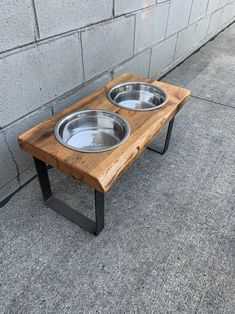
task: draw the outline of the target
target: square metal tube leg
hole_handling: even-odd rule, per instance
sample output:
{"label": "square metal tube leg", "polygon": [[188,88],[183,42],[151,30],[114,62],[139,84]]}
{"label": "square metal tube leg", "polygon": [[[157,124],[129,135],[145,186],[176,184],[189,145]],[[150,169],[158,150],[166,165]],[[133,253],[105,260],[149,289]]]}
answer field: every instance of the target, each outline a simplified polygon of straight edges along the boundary
{"label": "square metal tube leg", "polygon": [[46,202],[52,195],[52,192],[48,175],[47,167],[45,163],[40,160],[36,158],[34,158],[34,161],[38,178],[40,186],[44,201]]}
{"label": "square metal tube leg", "polygon": [[169,123],[167,131],[167,133],[165,142],[164,147],[162,151],[155,149],[151,147],[148,147],[146,148],[152,151],[156,152],[160,154],[164,154],[167,150],[169,146],[171,135],[174,123],[174,117]]}
{"label": "square metal tube leg", "polygon": [[40,186],[44,201],[47,206],[61,214],[68,219],[78,225],[82,228],[91,233],[97,235],[101,232],[104,227],[104,208],[105,206],[104,193],[95,190],[95,221],[94,221],[75,210],[63,202],[56,198],[52,196],[52,192],[48,175],[47,165],[42,161],[36,158],[34,158],[35,165],[39,181]]}
{"label": "square metal tube leg", "polygon": [[104,206],[105,208],[104,199],[104,193],[98,192],[100,191],[95,190],[95,206],[96,224],[96,229],[95,234],[98,235],[104,227]]}

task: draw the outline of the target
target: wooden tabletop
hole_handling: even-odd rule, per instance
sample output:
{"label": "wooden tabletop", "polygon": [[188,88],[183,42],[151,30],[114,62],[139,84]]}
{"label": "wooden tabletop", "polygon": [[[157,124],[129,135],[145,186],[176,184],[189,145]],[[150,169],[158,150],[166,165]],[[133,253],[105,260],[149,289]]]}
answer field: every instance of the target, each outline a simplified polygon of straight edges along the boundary
{"label": "wooden tabletop", "polygon": [[[19,136],[18,140],[21,148],[31,155],[39,159],[69,175],[81,182],[101,192],[107,192],[118,178],[133,162],[141,153],[152,140],[166,125],[186,102],[191,94],[189,90],[164,83],[137,76],[129,73],[125,73],[109,83],[105,86],[96,92],[37,125],[23,134]],[[100,153],[83,153],[74,151],[65,147],[58,142],[54,135],[54,127],[58,121],[65,115],[69,113],[81,109],[103,109],[118,113],[128,121],[131,127],[131,133],[128,139],[119,147],[109,151]],[[167,92],[169,97],[168,104],[163,108],[153,111],[141,112],[122,109],[110,103],[106,97],[106,90],[117,84],[129,81],[139,81],[148,82],[161,88]]]}

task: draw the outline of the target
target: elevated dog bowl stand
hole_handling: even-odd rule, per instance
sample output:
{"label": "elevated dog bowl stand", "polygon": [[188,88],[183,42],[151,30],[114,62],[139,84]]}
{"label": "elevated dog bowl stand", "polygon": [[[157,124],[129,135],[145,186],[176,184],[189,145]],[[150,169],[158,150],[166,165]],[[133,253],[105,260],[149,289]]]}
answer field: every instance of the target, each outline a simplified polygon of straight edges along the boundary
{"label": "elevated dog bowl stand", "polygon": [[[47,206],[55,210],[70,220],[91,233],[98,235],[104,226],[104,206],[105,202],[104,198],[105,194],[112,186],[121,175],[140,155],[162,129],[169,123],[168,131],[164,148],[160,153],[164,153],[168,147],[173,125],[174,118],[177,113],[189,98],[190,94],[189,90],[164,83],[133,75],[134,74],[125,73],[109,83],[101,89],[55,115],[37,125],[23,134],[19,136],[18,140],[21,148],[29,154],[33,156],[44,201]],[[64,146],[57,141],[54,135],[54,128],[57,122],[64,116],[74,111],[88,109],[102,109],[117,113],[129,122],[131,128],[131,132],[129,138],[125,142],[115,149],[109,151],[97,153],[83,153],[72,150]],[[120,108],[111,103],[107,98],[107,90],[120,83],[137,81],[150,83],[159,87],[168,93],[169,99],[167,105],[157,110],[149,111],[133,111]],[[53,167],[61,171],[94,189],[95,193],[95,221],[93,221],[56,198],[52,194],[48,173],[48,165]],[[151,150],[158,151],[150,147]]]}

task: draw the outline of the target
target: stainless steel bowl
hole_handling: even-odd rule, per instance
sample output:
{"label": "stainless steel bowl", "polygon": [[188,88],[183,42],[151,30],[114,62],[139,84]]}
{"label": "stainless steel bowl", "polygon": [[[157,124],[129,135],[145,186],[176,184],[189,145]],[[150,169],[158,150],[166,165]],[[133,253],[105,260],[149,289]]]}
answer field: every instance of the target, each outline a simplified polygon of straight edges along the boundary
{"label": "stainless steel bowl", "polygon": [[130,127],[127,121],[126,121],[119,115],[115,113],[103,110],[84,110],[72,113],[66,116],[56,124],[54,131],[56,139],[63,145],[73,150],[84,152],[104,152],[115,148],[122,144],[128,137],[130,133]]}
{"label": "stainless steel bowl", "polygon": [[138,111],[144,111],[155,110],[160,108],[167,104],[168,98],[166,92],[159,88],[151,84],[139,82],[129,82],[115,86],[108,91],[107,96],[108,98],[113,104],[126,109]]}

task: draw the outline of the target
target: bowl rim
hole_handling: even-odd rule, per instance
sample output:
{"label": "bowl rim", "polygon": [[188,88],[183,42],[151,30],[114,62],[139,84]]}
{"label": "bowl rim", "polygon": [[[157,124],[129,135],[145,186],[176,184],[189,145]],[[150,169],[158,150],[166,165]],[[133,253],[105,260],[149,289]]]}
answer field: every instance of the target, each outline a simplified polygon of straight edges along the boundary
{"label": "bowl rim", "polygon": [[[117,106],[124,109],[134,111],[143,111],[141,112],[149,111],[153,111],[161,108],[166,105],[169,100],[168,93],[164,90],[161,88],[150,83],[140,82],[142,81],[138,82],[137,81],[135,82],[130,82],[122,83],[115,85],[107,90],[106,95],[109,101],[116,106]],[[157,90],[163,94],[165,98],[164,102],[158,106],[144,109],[137,109],[129,108],[126,106],[118,104],[120,103],[115,102],[111,96],[111,94],[113,91],[113,90],[127,85],[142,85],[149,86],[156,89]]]}
{"label": "bowl rim", "polygon": [[[111,111],[100,109],[84,109],[82,110],[77,110],[67,114],[60,119],[56,124],[54,127],[54,134],[57,141],[65,147],[78,152],[85,153],[99,153],[109,151],[114,149],[118,147],[126,141],[129,137],[131,132],[131,128],[129,122],[119,114]],[[61,135],[60,137],[59,131],[61,124],[67,119],[77,115],[77,114],[88,113],[90,112],[97,112],[102,113],[109,116],[110,117],[114,116],[124,124],[126,128],[126,133],[122,139],[116,144],[104,149],[94,150],[92,150],[80,149],[68,144],[62,140]]]}

